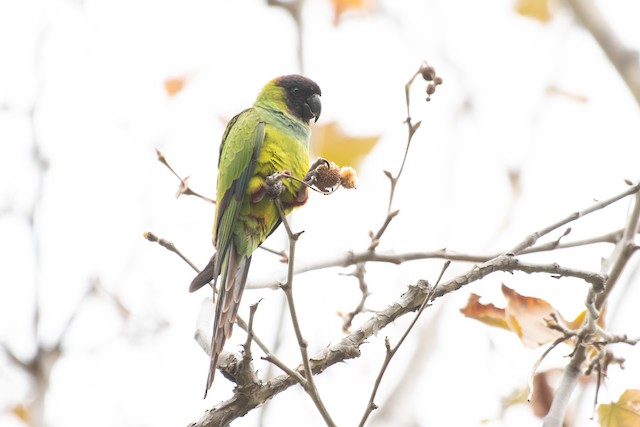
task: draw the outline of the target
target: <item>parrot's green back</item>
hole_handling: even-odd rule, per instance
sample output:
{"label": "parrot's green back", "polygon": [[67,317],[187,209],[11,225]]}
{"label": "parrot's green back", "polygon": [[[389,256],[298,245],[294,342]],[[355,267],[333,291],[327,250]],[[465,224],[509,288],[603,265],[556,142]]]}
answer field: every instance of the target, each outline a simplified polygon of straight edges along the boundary
{"label": "parrot's green back", "polygon": [[310,135],[309,120],[320,115],[320,88],[309,79],[298,75],[278,77],[265,85],[253,105],[236,116],[227,125],[220,148],[218,167],[216,214],[213,231],[213,241],[216,251],[209,264],[192,282],[189,291],[194,291],[210,281],[220,282],[213,329],[211,363],[207,387],[208,391],[213,381],[217,360],[226,340],[231,334],[246,281],[252,254],[277,227],[282,222],[272,196],[274,191],[266,183],[266,178],[278,172],[286,172],[298,179],[283,178],[276,194],[287,214],[295,207],[304,204],[307,198],[307,188],[298,181],[303,179],[309,168],[308,144]]}
{"label": "parrot's green back", "polygon": [[[214,241],[224,241],[227,233],[232,233],[237,255],[250,256],[255,250],[273,231],[281,221],[274,201],[265,197],[256,202],[251,202],[252,197],[260,192],[266,177],[280,171],[290,171],[291,175],[299,179],[304,177],[309,167],[308,143],[310,132],[308,126],[293,121],[280,113],[256,105],[240,114],[226,136],[219,163],[219,176],[217,188],[218,199],[216,221],[214,228]],[[287,214],[296,206],[305,202],[297,199],[302,187],[301,183],[292,179],[282,179],[285,190],[280,199]],[[244,193],[240,199],[234,184],[247,168],[252,168]],[[260,147],[254,146],[252,151],[243,146],[246,140],[259,141],[256,130],[259,123],[264,123],[264,137]],[[225,214],[231,217],[229,210],[232,206],[239,211],[236,224],[232,224],[224,218]],[[255,158],[251,160],[251,156],[257,147]]]}

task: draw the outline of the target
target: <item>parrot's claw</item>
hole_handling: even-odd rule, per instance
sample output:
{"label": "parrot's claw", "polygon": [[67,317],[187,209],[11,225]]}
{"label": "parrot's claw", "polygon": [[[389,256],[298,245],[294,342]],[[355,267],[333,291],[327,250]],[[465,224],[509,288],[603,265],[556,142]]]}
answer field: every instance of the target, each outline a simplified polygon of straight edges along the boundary
{"label": "parrot's claw", "polygon": [[330,162],[322,157],[318,157],[310,167],[308,171],[303,180],[306,184],[310,185],[314,185],[318,178],[318,173],[319,175],[318,168],[323,165],[326,169],[330,169]]}
{"label": "parrot's claw", "polygon": [[285,190],[285,186],[282,182],[282,177],[285,175],[290,175],[291,172],[285,171],[283,172],[279,172],[266,177],[265,181],[263,185],[264,196],[265,196],[271,199],[275,199],[279,197]]}
{"label": "parrot's claw", "polygon": [[327,160],[321,157],[318,157],[310,167],[309,170],[310,171],[317,169],[319,166],[323,164],[328,168],[330,167],[330,162]]}
{"label": "parrot's claw", "polygon": [[313,186],[317,180],[318,172],[315,170],[310,170],[305,176],[303,181],[309,186]]}

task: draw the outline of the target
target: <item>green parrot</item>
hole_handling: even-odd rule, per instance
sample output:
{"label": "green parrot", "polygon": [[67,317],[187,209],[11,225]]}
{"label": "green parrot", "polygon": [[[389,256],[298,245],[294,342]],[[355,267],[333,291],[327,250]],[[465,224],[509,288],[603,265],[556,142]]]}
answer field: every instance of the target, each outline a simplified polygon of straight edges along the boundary
{"label": "green parrot", "polygon": [[231,335],[246,281],[252,254],[282,222],[273,199],[279,198],[286,214],[306,202],[308,195],[307,187],[292,178],[274,179],[278,172],[303,180],[309,168],[309,155],[310,119],[317,121],[321,111],[320,88],[314,81],[300,75],[285,75],[274,79],[267,83],[258,95],[253,105],[232,118],[225,130],[220,147],[218,168],[216,212],[213,230],[213,242],[216,252],[206,267],[192,282],[189,289],[191,293],[213,280],[214,286],[220,282],[214,320],[210,367],[205,393],[205,397],[213,382],[218,358],[226,341]]}

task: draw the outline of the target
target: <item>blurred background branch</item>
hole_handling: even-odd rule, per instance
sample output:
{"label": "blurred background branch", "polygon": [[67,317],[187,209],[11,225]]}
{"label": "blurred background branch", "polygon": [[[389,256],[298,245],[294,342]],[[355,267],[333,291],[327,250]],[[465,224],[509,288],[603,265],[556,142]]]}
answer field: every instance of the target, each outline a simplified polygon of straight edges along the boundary
{"label": "blurred background branch", "polygon": [[571,9],[576,18],[583,26],[595,39],[611,63],[620,75],[640,107],[640,58],[638,50],[627,47],[618,36],[613,28],[606,19],[593,0],[565,0]]}

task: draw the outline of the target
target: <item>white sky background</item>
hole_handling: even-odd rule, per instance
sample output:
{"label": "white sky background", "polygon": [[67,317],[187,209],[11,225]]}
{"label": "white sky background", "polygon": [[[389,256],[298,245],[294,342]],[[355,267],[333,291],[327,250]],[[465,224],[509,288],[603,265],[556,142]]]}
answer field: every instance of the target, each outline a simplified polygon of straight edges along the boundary
{"label": "white sky background", "polygon": [[[53,344],[93,279],[121,298],[134,315],[125,322],[107,298],[89,298],[64,339],[64,354],[52,375],[46,416],[50,426],[146,426],[187,425],[231,393],[231,384],[219,375],[208,399],[202,400],[209,360],[192,339],[199,305],[208,292],[186,293],[194,272],[174,255],[141,239],[145,229],[172,241],[197,264],[204,265],[211,254],[212,206],[191,197],[173,198],[178,181],[156,161],[154,148],[160,148],[181,175],[191,175],[191,188],[213,196],[219,143],[225,120],[250,105],[264,83],[277,75],[297,72],[293,22],[283,10],[266,6],[264,1],[4,1],[0,2],[0,284],[0,340],[25,359],[34,354],[33,307],[36,284],[42,311],[40,339]],[[445,80],[429,104],[415,91],[413,119],[425,121],[415,137],[394,205],[402,210],[384,236],[379,250],[400,252],[443,248],[481,254],[507,249],[533,231],[624,189],[623,179],[639,180],[640,126],[637,105],[594,41],[563,11],[547,26],[514,14],[512,1],[381,1],[378,14],[347,19],[335,28],[329,1],[309,0],[304,9],[306,73],[323,88],[322,124],[335,120],[354,135],[382,135],[380,143],[359,169],[358,190],[325,197],[315,194],[293,220],[294,228],[305,231],[297,247],[299,263],[368,247],[367,231],[379,228],[386,212],[388,184],[381,170],[398,170],[406,139],[403,85],[425,58]],[[571,319],[581,311],[585,287],[577,281],[507,274],[495,275],[438,301],[424,314],[413,336],[398,353],[384,379],[377,402],[383,405],[420,341],[426,363],[412,376],[416,386],[396,409],[406,417],[375,425],[404,426],[413,417],[422,425],[503,426],[540,424],[525,406],[514,407],[499,421],[500,398],[524,384],[540,352],[524,349],[515,335],[489,328],[458,313],[471,291],[501,305],[500,281],[525,294],[545,298]],[[297,307],[312,354],[343,336],[336,311],[350,311],[360,299],[355,279],[339,275],[351,269],[333,269],[296,278]],[[335,421],[342,426],[358,424],[383,357],[385,335],[395,342],[409,321],[408,315],[365,344],[362,357],[334,367],[318,377],[318,387]],[[399,265],[368,265],[369,308],[382,309],[418,279],[435,280],[443,262],[431,261]],[[296,386],[272,400],[266,425],[323,425],[308,396]],[[628,0],[598,3],[624,43],[640,49],[639,3]],[[271,291],[246,291],[240,313],[248,318],[248,305],[264,297],[256,316],[256,332],[270,343],[283,294]],[[579,239],[622,227],[629,204],[624,201],[575,224],[570,238]],[[628,360],[625,372],[612,368],[601,399],[616,399],[625,388],[640,388],[638,348],[617,348]],[[5,355],[0,356],[0,410],[27,400],[27,378],[11,368]],[[603,245],[534,258],[596,271],[612,248]],[[637,285],[625,293],[610,323],[614,331],[640,336]],[[284,269],[274,256],[257,251],[249,280]],[[187,87],[172,99],[163,88],[165,78],[188,75]],[[284,333],[283,360],[295,365],[299,357],[293,333]],[[32,155],[34,137],[49,166],[41,185]],[[506,173],[519,169],[523,195],[514,200]],[[564,366],[566,348],[553,353],[545,367]],[[551,86],[587,98],[587,102],[545,92]],[[592,395],[587,392],[580,425],[588,425]],[[25,218],[38,199],[35,236]],[[258,410],[232,425],[256,426]],[[285,248],[283,231],[272,236],[269,247]],[[0,417],[2,426],[23,425],[5,412]],[[456,264],[447,273],[448,278],[470,266]],[[227,348],[245,340],[239,328]],[[33,127],[26,113],[38,101]]]}

